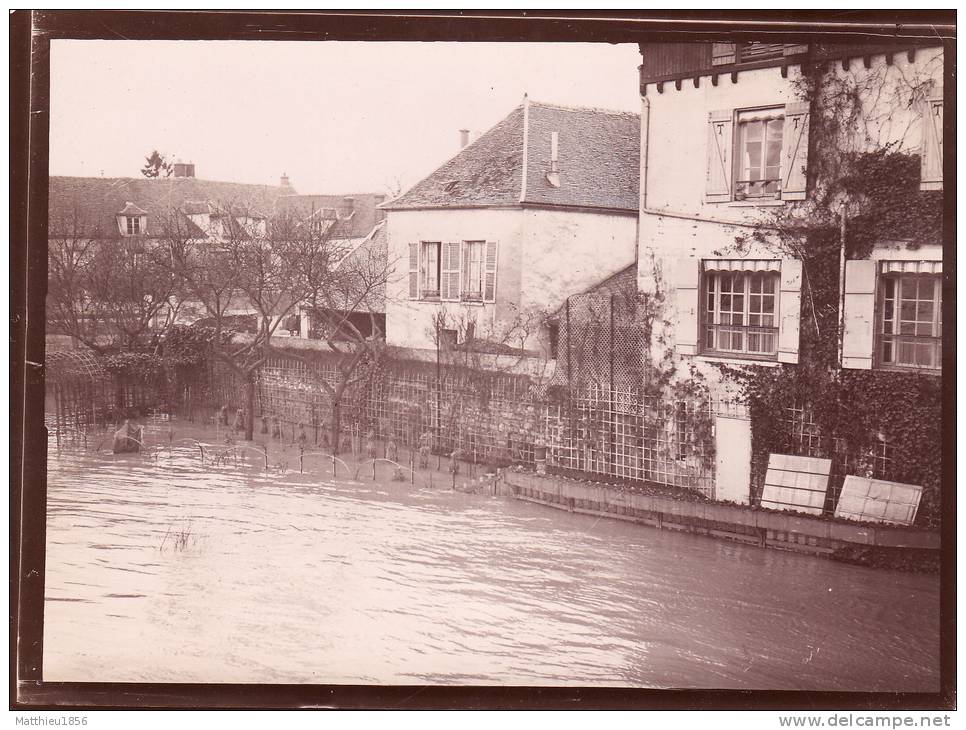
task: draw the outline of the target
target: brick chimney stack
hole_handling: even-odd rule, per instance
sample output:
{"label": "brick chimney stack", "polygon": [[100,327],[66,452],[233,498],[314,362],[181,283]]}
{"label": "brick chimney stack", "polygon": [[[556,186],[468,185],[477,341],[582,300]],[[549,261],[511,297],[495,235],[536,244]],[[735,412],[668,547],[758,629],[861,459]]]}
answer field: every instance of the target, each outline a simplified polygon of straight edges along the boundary
{"label": "brick chimney stack", "polygon": [[460,137],[460,149],[465,148],[469,143],[469,139],[470,131],[467,129],[459,129]]}
{"label": "brick chimney stack", "polygon": [[174,171],[173,173],[174,177],[182,177],[195,178],[195,167],[194,163],[174,162]]}

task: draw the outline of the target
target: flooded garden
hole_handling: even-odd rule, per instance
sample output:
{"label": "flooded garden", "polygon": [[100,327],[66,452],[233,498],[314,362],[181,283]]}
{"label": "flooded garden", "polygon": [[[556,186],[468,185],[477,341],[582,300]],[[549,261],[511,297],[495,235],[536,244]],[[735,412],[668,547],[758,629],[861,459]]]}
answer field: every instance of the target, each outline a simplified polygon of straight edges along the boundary
{"label": "flooded garden", "polygon": [[342,464],[321,453],[306,459],[295,445],[230,443],[216,428],[172,420],[147,424],[140,453],[113,454],[109,430],[49,448],[44,669],[46,681],[581,685],[651,687],[892,691],[939,690],[939,577],[871,569],[555,510],[497,495],[477,473],[460,475],[460,484],[479,485],[472,494],[455,488],[445,460],[408,472],[409,452],[398,456],[403,469],[361,454],[343,454]]}

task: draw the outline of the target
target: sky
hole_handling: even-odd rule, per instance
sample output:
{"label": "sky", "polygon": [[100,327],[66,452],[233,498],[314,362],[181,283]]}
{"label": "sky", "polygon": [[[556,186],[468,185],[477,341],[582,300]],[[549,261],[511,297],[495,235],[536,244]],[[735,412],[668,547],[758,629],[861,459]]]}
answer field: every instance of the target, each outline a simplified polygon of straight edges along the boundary
{"label": "sky", "polygon": [[459,150],[459,129],[469,129],[475,139],[521,103],[525,92],[535,101],[640,112],[636,44],[308,42],[57,40],[51,42],[50,175],[136,177],[153,148],[176,160],[195,163],[198,178],[249,183],[276,184],[284,172],[299,193],[334,194],[380,192],[414,185]]}

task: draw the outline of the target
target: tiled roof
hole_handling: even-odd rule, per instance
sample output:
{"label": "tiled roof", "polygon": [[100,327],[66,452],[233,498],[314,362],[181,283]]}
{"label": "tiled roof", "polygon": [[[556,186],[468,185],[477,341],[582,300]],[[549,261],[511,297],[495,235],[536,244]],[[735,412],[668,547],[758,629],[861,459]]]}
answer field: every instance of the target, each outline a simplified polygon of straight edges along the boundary
{"label": "tiled roof", "polygon": [[[583,291],[571,296],[572,301],[576,301],[583,297],[588,297],[598,300],[606,299],[612,296],[626,296],[630,293],[637,293],[637,261],[591,285]],[[566,309],[566,301],[551,315],[554,316],[562,315]]]}
{"label": "tiled roof", "polygon": [[518,204],[521,190],[523,150],[523,107],[518,107],[504,119],[407,192],[383,205],[385,209],[458,207]]}
{"label": "tiled roof", "polygon": [[158,219],[176,209],[186,212],[209,212],[200,209],[201,201],[210,202],[223,206],[262,211],[272,210],[278,197],[287,191],[282,187],[210,181],[194,178],[109,178],[51,177],[49,181],[49,235],[54,236],[83,231],[92,236],[110,238],[119,237],[116,217],[129,202],[148,212],[147,236],[156,235],[159,228]]}
{"label": "tiled roof", "polygon": [[279,211],[292,210],[302,219],[307,219],[315,215],[320,215],[324,218],[331,219],[337,215],[341,218],[345,217],[351,199],[352,215],[343,225],[344,231],[338,234],[350,238],[357,238],[369,235],[377,223],[384,219],[385,213],[377,207],[385,200],[385,194],[359,193],[342,195],[286,195],[278,199],[278,207]]}
{"label": "tiled roof", "polygon": [[339,266],[339,270],[346,272],[347,278],[340,280],[339,284],[329,290],[330,302],[335,308],[346,308],[358,311],[385,313],[386,277],[388,262],[388,248],[385,224],[378,225],[353,249]]}
{"label": "tiled roof", "polygon": [[[381,206],[389,210],[398,209],[480,207],[523,204],[598,208],[637,211],[639,203],[640,119],[636,114],[595,109],[563,107],[535,102],[525,102],[495,126],[404,194]],[[559,187],[547,179],[551,163],[551,140],[553,131],[558,133]],[[524,145],[526,149],[526,186],[523,180]]]}

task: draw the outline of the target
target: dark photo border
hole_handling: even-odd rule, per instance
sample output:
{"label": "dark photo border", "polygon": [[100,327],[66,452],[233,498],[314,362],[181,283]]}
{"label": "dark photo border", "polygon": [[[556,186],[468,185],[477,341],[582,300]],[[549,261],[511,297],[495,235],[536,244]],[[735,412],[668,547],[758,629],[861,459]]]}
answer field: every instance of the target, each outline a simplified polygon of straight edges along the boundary
{"label": "dark photo border", "polygon": [[[955,127],[956,13],[952,11],[866,11],[734,12],[682,11],[641,14],[529,11],[160,12],[152,11],[15,11],[10,14],[10,314],[11,424],[10,447],[10,708],[18,710],[63,709],[254,709],[258,708],[529,709],[930,710],[955,708],[956,696],[956,401],[955,236],[956,230]],[[945,48],[945,86],[952,112],[945,117],[945,158],[943,411],[943,501],[941,579],[941,691],[936,694],[592,688],[202,684],[134,684],[98,682],[44,682],[42,676],[46,501],[46,434],[44,426],[44,373],[50,42],[59,39],[130,39],[352,41],[622,42],[759,39],[763,37],[790,42],[897,42],[940,38]]]}

